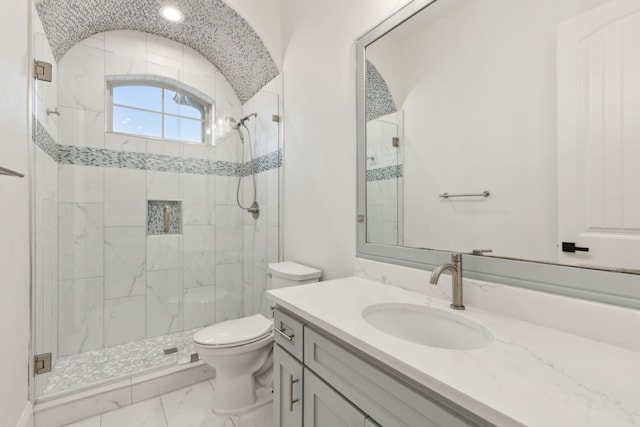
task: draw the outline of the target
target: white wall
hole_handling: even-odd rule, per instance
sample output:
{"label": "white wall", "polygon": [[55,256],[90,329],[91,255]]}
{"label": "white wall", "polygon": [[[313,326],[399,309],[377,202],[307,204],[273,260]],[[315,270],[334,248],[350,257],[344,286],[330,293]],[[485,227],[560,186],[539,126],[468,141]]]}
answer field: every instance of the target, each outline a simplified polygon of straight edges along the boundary
{"label": "white wall", "polygon": [[[405,112],[405,244],[409,246],[468,251],[491,247],[494,255],[557,262],[557,239],[556,84],[556,29],[558,23],[587,9],[591,0],[559,2],[549,0],[514,3],[502,0],[490,0],[483,2],[469,2],[451,11],[414,34],[396,49],[404,70],[409,70],[402,81],[408,86],[402,107]],[[440,193],[478,193],[487,190],[491,192],[490,198],[440,199]]]}
{"label": "white wall", "polygon": [[284,259],[296,261],[323,269],[324,280],[351,275],[353,271],[352,259],[355,255],[356,209],[355,39],[407,2],[399,0],[354,0],[350,1],[332,0],[317,1],[282,0],[282,12],[284,123]]}
{"label": "white wall", "polygon": [[28,110],[30,65],[29,56],[29,2],[18,0],[8,0],[2,3],[11,13],[11,18],[6,20],[0,28],[0,55],[2,62],[0,69],[0,79],[3,95],[0,99],[0,165],[25,173],[26,178],[0,177],[0,193],[2,207],[0,213],[0,336],[4,345],[0,357],[0,426],[13,426],[17,424],[28,401],[29,332],[30,318],[29,289],[30,284],[29,223],[29,197],[28,154],[29,132]]}

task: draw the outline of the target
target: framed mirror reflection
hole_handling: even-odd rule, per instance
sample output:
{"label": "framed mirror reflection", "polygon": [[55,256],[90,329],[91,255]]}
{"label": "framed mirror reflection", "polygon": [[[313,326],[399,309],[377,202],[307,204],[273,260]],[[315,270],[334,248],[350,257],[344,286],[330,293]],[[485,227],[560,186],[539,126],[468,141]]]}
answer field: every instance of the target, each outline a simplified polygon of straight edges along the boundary
{"label": "framed mirror reflection", "polygon": [[[564,265],[635,275],[640,271],[640,138],[640,126],[633,116],[640,108],[640,2],[629,0],[576,0],[559,2],[550,0],[419,0],[412,2],[358,40],[359,213],[365,216],[359,228],[358,254],[413,265],[433,265],[448,252],[486,251],[481,259],[468,258],[485,274],[491,266],[517,259],[534,271],[542,265]],[[536,281],[513,272],[517,280]]]}

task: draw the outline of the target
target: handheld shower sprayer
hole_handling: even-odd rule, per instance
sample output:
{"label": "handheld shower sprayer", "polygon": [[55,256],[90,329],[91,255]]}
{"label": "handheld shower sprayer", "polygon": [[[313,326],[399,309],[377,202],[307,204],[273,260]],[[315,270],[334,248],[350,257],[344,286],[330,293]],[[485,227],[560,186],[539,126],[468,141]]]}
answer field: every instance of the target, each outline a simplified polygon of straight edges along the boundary
{"label": "handheld shower sprayer", "polygon": [[[243,175],[238,176],[238,182],[236,194],[237,203],[240,208],[247,211],[252,214],[253,218],[258,219],[260,212],[259,206],[256,200],[257,195],[256,192],[256,182],[251,141],[251,136],[248,128],[245,124],[246,121],[253,117],[257,118],[257,113],[251,113],[237,121],[232,117],[227,117],[226,120],[229,126],[238,132],[240,137],[241,142],[244,146],[245,138],[241,127],[244,127],[247,133],[249,140],[248,146],[250,161],[249,160],[253,184],[253,203],[248,207],[243,206],[240,200],[240,186]],[[243,147],[242,154],[242,164],[244,164],[244,159],[245,151]]]}
{"label": "handheld shower sprayer", "polygon": [[239,130],[241,126],[242,126],[246,127],[245,122],[251,118],[253,117],[257,117],[257,113],[252,113],[242,118],[238,121],[232,117],[227,117],[226,119],[230,127],[235,130]]}

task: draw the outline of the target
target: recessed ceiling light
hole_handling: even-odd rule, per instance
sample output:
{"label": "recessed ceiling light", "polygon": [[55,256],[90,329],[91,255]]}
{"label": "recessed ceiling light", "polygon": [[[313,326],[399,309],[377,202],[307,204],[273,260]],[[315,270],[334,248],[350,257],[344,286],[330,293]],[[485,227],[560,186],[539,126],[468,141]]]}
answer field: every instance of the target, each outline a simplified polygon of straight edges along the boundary
{"label": "recessed ceiling light", "polygon": [[184,19],[184,15],[180,10],[173,6],[165,6],[160,9],[160,13],[162,17],[169,21],[174,22],[182,22]]}

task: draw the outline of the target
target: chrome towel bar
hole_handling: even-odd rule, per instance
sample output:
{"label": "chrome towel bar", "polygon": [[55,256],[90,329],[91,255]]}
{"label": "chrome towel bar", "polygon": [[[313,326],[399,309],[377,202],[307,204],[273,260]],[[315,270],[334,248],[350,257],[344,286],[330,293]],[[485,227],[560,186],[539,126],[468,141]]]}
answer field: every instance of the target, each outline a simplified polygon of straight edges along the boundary
{"label": "chrome towel bar", "polygon": [[443,198],[462,197],[489,197],[491,192],[487,191],[483,191],[482,193],[472,194],[454,194],[444,193],[439,195],[439,197]]}

